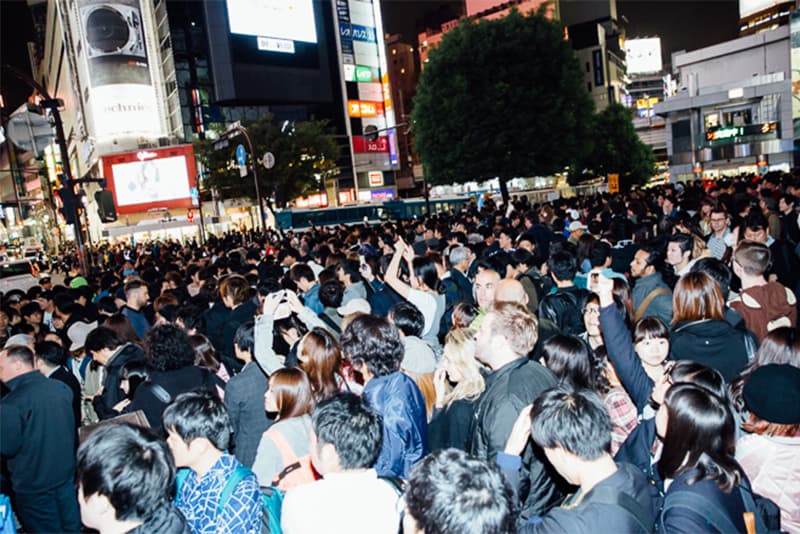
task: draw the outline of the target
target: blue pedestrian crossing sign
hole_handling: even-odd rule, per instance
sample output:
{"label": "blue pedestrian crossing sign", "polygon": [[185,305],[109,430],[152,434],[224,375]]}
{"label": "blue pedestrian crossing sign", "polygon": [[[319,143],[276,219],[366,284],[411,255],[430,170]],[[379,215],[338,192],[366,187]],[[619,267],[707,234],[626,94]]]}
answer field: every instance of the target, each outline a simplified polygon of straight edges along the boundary
{"label": "blue pedestrian crossing sign", "polygon": [[241,166],[245,166],[247,162],[246,161],[246,154],[245,149],[243,145],[239,144],[236,149],[236,153],[237,165]]}

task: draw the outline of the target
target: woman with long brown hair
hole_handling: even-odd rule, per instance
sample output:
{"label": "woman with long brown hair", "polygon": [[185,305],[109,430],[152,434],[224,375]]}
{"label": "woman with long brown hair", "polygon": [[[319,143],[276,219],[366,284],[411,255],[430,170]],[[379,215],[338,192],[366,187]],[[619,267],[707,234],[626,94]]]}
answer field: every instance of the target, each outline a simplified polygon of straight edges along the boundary
{"label": "woman with long brown hair", "polygon": [[755,356],[756,344],[754,336],[749,332],[736,329],[724,320],[724,301],[719,284],[715,279],[703,272],[689,272],[682,276],[676,285],[673,295],[673,330],[670,338],[671,348],[671,360],[692,360],[718,370],[727,382],[732,382]]}
{"label": "woman with long brown hair", "polygon": [[269,378],[269,386],[265,395],[265,408],[268,413],[277,414],[275,422],[262,436],[252,469],[262,486],[274,485],[285,491],[293,487],[316,480],[316,476],[310,461],[309,450],[309,441],[311,429],[310,415],[314,405],[314,397],[309,376],[300,368],[284,368],[276,371]]}
{"label": "woman with long brown hair", "polygon": [[326,399],[341,391],[350,391],[355,384],[350,384],[344,377],[341,370],[343,361],[339,344],[335,337],[325,329],[316,326],[301,339],[297,352],[300,368],[306,372],[310,382],[313,395],[316,402]]}

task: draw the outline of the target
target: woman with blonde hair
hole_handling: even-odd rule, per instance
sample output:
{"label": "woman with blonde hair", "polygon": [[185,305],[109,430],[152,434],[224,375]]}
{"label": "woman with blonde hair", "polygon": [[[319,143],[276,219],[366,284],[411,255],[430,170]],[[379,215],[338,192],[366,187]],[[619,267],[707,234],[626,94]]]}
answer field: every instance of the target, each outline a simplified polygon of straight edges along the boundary
{"label": "woman with blonde hair", "polygon": [[470,438],[470,427],[477,401],[485,387],[480,365],[475,357],[476,348],[475,331],[468,328],[458,328],[452,330],[446,337],[441,365],[434,374],[434,385],[436,396],[435,411],[428,428],[429,447],[431,451],[453,447],[467,451]]}
{"label": "woman with blonde hair", "polygon": [[689,360],[697,362],[719,371],[727,383],[733,381],[750,361],[754,359],[757,344],[752,333],[734,328],[724,318],[724,301],[719,283],[705,272],[689,272],[682,276],[676,285],[673,295],[673,328],[670,338],[671,360]]}

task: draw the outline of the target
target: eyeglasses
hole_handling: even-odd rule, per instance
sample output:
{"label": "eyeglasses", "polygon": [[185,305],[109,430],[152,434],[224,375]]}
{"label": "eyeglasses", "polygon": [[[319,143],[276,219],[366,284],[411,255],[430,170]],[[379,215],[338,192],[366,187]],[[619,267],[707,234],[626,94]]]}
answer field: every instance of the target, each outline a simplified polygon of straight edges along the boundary
{"label": "eyeglasses", "polygon": [[585,308],[583,311],[584,314],[599,315],[601,309],[592,307],[593,308]]}

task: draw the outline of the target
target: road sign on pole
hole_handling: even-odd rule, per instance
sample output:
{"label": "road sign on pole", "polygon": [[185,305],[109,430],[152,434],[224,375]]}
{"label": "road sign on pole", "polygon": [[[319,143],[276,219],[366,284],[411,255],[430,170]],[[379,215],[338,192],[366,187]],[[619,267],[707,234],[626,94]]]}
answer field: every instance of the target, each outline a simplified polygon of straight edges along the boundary
{"label": "road sign on pole", "polygon": [[274,154],[268,151],[264,155],[262,161],[264,167],[268,170],[273,168],[275,164],[275,159]]}
{"label": "road sign on pole", "polygon": [[247,163],[246,152],[244,147],[242,144],[238,144],[236,150],[236,154],[237,164],[240,166],[245,166]]}

